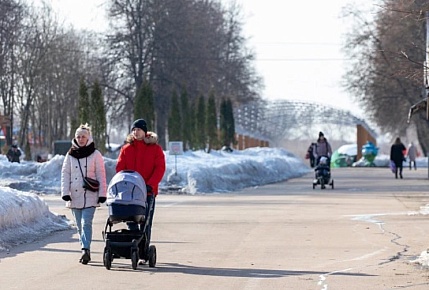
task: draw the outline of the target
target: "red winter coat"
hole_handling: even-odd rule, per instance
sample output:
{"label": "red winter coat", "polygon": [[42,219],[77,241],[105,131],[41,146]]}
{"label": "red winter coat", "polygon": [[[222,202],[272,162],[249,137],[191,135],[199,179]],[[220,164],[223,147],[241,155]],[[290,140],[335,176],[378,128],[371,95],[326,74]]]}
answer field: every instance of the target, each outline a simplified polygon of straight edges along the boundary
{"label": "red winter coat", "polygon": [[166,169],[165,160],[165,156],[161,146],[157,144],[157,135],[152,132],[148,132],[147,136],[142,140],[134,140],[122,147],[117,161],[116,172],[123,170],[133,170],[138,172],[143,178],[146,184],[151,186],[155,197],[158,193],[158,186],[164,175]]}

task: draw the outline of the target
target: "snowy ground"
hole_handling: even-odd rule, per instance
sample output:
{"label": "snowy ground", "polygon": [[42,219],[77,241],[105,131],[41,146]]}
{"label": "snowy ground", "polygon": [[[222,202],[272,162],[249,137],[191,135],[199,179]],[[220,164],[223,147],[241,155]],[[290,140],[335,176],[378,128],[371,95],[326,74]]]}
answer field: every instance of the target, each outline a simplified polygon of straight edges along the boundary
{"label": "snowy ground", "polygon": [[[210,154],[203,152],[187,152],[183,155],[171,156],[166,151],[167,171],[160,185],[161,193],[172,192],[177,192],[189,194],[203,194],[236,191],[244,188],[273,183],[301,176],[311,171],[306,161],[283,149],[275,148],[252,148],[231,153],[220,151],[214,151]],[[68,220],[51,212],[46,204],[40,196],[47,194],[60,194],[61,167],[65,156],[57,155],[48,162],[40,163],[24,161],[20,163],[9,163],[4,155],[0,155],[0,251],[23,242],[29,242],[33,239],[37,239],[51,232],[62,230],[71,227]],[[108,183],[115,173],[116,160],[104,158]],[[388,156],[378,156],[375,161],[375,165],[387,167],[389,163]],[[428,265],[429,258],[424,251],[417,262]],[[417,163],[418,167],[427,167],[427,158],[420,158]]]}

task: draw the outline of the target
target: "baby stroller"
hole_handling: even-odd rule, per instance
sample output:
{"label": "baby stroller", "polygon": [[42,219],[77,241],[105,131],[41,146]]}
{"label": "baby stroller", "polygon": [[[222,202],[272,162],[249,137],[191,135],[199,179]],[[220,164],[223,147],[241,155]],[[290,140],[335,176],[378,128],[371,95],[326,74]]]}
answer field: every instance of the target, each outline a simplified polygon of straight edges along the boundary
{"label": "baby stroller", "polygon": [[[110,270],[112,262],[115,258],[120,258],[131,259],[133,270],[137,269],[139,259],[148,261],[150,267],[155,267],[156,263],[156,247],[147,241],[146,228],[149,223],[150,212],[153,208],[153,204],[147,204],[146,200],[147,196],[146,187],[144,180],[139,173],[132,171],[120,171],[114,176],[109,184],[107,194],[107,205],[109,210],[109,214],[103,234],[105,245],[103,256],[103,263],[106,269]],[[138,224],[137,230],[124,229],[124,228],[112,230],[113,226],[120,223],[126,223],[131,222]]]}
{"label": "baby stroller", "polygon": [[322,156],[319,161],[319,164],[316,166],[315,171],[315,178],[313,182],[313,190],[319,184],[321,187],[321,189],[325,189],[326,185],[330,185],[333,190],[334,186],[334,181],[335,180],[331,179],[330,164],[329,158],[325,156]]}

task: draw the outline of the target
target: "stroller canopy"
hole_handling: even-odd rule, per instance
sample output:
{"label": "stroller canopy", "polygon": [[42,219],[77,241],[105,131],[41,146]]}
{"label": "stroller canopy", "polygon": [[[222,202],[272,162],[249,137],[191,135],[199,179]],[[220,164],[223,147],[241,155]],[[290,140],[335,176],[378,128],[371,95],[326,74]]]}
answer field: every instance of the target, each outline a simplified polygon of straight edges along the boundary
{"label": "stroller canopy", "polygon": [[146,201],[147,195],[146,186],[143,178],[138,172],[134,171],[123,170],[115,174],[109,184],[107,192],[107,206],[111,205],[112,203],[126,205],[138,205],[146,207]]}

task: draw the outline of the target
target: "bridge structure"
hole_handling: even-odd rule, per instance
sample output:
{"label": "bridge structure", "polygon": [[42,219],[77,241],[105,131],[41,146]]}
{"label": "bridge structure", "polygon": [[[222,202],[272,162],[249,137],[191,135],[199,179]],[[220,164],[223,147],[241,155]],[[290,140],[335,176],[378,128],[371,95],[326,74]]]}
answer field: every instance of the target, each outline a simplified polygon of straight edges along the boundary
{"label": "bridge structure", "polygon": [[357,139],[358,145],[367,141],[372,141],[375,145],[376,132],[368,125],[366,121],[354,115],[349,111],[321,104],[289,100],[276,100],[272,101],[260,100],[243,105],[236,109],[234,113],[236,131],[239,135],[248,136],[252,139],[275,145],[284,139],[301,138],[316,139],[318,133],[317,129],[331,126],[329,131],[335,132],[340,137],[356,131],[350,129],[357,129]]}

